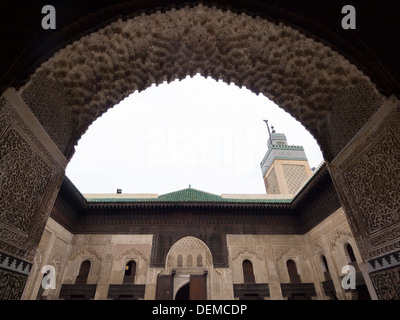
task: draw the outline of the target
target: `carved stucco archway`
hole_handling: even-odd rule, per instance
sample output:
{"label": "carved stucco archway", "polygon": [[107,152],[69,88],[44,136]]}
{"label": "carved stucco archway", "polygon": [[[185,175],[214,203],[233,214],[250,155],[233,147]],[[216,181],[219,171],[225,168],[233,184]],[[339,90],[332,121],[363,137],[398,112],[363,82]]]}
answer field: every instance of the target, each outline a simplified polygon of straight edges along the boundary
{"label": "carved stucco archway", "polygon": [[[342,132],[339,140],[333,132],[339,129],[346,131],[355,129],[341,125],[346,117],[341,117],[340,121],[330,116],[332,109],[343,108],[343,96],[350,90],[365,100],[367,106],[375,110],[385,98],[379,94],[374,85],[366,76],[347,60],[327,46],[308,37],[291,27],[281,24],[275,24],[266,20],[202,5],[147,15],[143,14],[127,20],[119,20],[74,42],[58,52],[36,70],[36,75],[42,74],[62,87],[68,110],[76,127],[68,144],[69,155],[73,152],[71,148],[94,120],[134,91],[141,91],[154,84],[180,79],[199,73],[204,76],[245,87],[257,94],[263,94],[288,112],[303,124],[317,140],[326,158],[331,160],[355,132]],[[29,101],[31,95],[22,88],[22,96]],[[354,112],[358,117],[365,118],[362,112]],[[328,133],[326,127],[333,128]]]}
{"label": "carved stucco archway", "polygon": [[[173,244],[168,252],[166,259],[166,267],[168,271],[174,268],[182,267],[183,268],[210,268],[213,264],[212,253],[206,244],[201,240],[195,237],[191,236],[187,236],[178,240]],[[183,259],[182,265],[178,267],[177,258],[178,255],[182,255]],[[198,254],[202,256],[201,264],[199,267],[196,260]],[[187,257],[189,254],[192,255],[192,264],[188,265],[187,261]]]}
{"label": "carved stucco archway", "polygon": [[[376,197],[368,178],[369,172],[389,163],[392,168],[399,166],[399,124],[394,121],[399,114],[398,99],[388,99],[377,91],[374,84],[355,66],[328,46],[310,38],[289,26],[273,23],[264,19],[206,6],[199,5],[137,16],[127,20],[118,20],[95,32],[87,34],[58,52],[36,70],[28,83],[17,92],[5,92],[0,102],[0,131],[3,173],[2,195],[10,198],[0,204],[3,212],[7,212],[1,238],[3,251],[23,259],[30,261],[54,202],[62,171],[73,154],[74,146],[93,121],[110,108],[136,90],[141,91],[152,85],[184,78],[197,73],[250,89],[253,93],[265,95],[301,122],[316,139],[329,165],[335,184],[365,259],[371,259],[398,249],[400,232],[396,211],[399,171],[384,172],[373,181],[389,181],[392,187],[382,190],[384,196]],[[13,185],[12,175],[19,174],[27,181],[31,178],[35,172],[28,195],[41,204],[27,207],[24,202],[12,200],[8,190],[25,194],[24,184]],[[366,197],[378,203],[378,213],[370,213],[359,201]],[[367,153],[371,150],[377,154],[383,153],[384,157],[375,160],[369,167],[364,164]],[[372,225],[365,224],[366,219],[381,214],[384,220]],[[18,214],[29,223],[19,232],[14,231],[20,225]],[[379,147],[378,139],[391,148],[391,154]],[[9,150],[16,155],[22,150],[27,151],[15,162]],[[372,121],[371,127],[364,130],[362,136],[358,133],[368,121]],[[391,232],[376,234],[377,229],[389,227]],[[37,167],[43,168],[46,175],[38,177]],[[377,122],[371,120],[377,110],[381,110]],[[20,148],[12,149],[16,144],[10,140],[18,140]],[[33,158],[35,165],[18,165],[24,162],[31,163]],[[358,188],[360,192],[355,195],[351,193]],[[367,180],[366,188],[359,187]],[[8,129],[16,127],[17,133]]]}
{"label": "carved stucco archway", "polygon": [[[213,259],[211,251],[207,245],[201,239],[191,236],[185,236],[174,243],[168,252],[166,259],[166,266],[164,272],[170,274],[173,269],[176,273],[174,277],[174,286],[173,297],[175,298],[177,292],[185,285],[190,282],[190,275],[200,275],[204,274],[204,270],[207,270],[207,274],[213,267]],[[177,264],[178,255],[182,256],[182,265]],[[198,255],[202,257],[199,266],[197,259]],[[192,262],[188,263],[189,254],[192,258]],[[208,281],[208,291],[210,291],[210,278]],[[216,275],[209,275],[213,277]],[[210,292],[209,292],[208,296],[210,296]]]}

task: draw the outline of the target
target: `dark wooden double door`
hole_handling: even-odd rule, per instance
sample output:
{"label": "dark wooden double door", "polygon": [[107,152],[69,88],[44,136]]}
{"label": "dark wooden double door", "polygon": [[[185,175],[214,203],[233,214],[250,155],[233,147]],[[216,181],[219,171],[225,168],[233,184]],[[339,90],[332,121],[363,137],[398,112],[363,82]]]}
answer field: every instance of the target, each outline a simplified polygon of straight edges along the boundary
{"label": "dark wooden double door", "polygon": [[[189,283],[185,285],[177,291],[176,297],[183,300],[207,300],[207,294],[206,275],[190,275],[190,279]],[[173,300],[174,298],[173,294],[174,290],[173,286],[174,282],[174,275],[158,275],[157,279],[156,296],[156,300]]]}

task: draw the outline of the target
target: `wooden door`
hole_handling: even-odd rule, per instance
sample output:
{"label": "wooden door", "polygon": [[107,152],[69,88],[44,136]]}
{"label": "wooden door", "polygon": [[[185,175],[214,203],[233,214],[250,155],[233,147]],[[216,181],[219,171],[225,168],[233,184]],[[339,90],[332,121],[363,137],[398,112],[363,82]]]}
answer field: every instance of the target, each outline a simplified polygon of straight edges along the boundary
{"label": "wooden door", "polygon": [[243,273],[244,283],[255,283],[255,278],[254,274],[253,267],[252,263],[248,260],[244,260],[242,265],[243,269]]}
{"label": "wooden door", "polygon": [[156,300],[172,300],[173,298],[173,275],[158,275],[157,277],[156,296]]}
{"label": "wooden door", "polygon": [[292,260],[288,260],[287,263],[287,269],[289,274],[290,282],[293,283],[297,283],[301,282],[301,279],[299,274],[298,273],[296,265],[294,261]]}
{"label": "wooden door", "polygon": [[207,300],[207,292],[206,275],[191,275],[190,278],[190,300]]}

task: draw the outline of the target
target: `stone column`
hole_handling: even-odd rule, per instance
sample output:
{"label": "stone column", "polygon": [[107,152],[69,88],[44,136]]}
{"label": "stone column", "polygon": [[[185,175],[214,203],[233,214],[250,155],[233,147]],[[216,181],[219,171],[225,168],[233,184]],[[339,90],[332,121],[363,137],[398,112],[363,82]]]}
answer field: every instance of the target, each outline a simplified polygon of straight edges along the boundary
{"label": "stone column", "polygon": [[97,287],[95,296],[95,300],[107,300],[108,298],[108,293],[110,282],[110,275],[112,267],[113,261],[114,251],[114,247],[115,246],[111,245],[110,246],[106,246],[106,250],[105,257],[101,265],[101,269],[98,281],[97,283]]}
{"label": "stone column", "polygon": [[400,101],[393,96],[387,100],[329,165],[330,172],[354,234],[364,262],[368,264],[369,274],[379,299],[400,299],[399,279],[400,263],[400,110]]}
{"label": "stone column", "polygon": [[50,214],[63,178],[67,160],[54,143],[29,109],[16,90],[10,88],[5,91],[0,99],[0,299],[20,299],[23,290],[32,265],[33,258],[47,220]]}
{"label": "stone column", "polygon": [[273,249],[271,245],[266,245],[268,246],[264,246],[265,254],[267,262],[267,266],[269,274],[268,277],[269,281],[268,281],[270,293],[270,299],[273,300],[283,300],[282,290],[281,290],[279,274],[277,268],[277,266],[275,260],[275,256],[273,252]]}

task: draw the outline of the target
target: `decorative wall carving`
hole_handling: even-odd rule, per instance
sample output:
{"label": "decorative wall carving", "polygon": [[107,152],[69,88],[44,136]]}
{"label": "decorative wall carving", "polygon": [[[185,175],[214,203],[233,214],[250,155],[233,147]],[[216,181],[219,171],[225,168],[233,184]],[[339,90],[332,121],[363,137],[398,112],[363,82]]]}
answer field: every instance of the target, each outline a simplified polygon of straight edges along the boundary
{"label": "decorative wall carving", "polygon": [[27,275],[23,275],[0,268],[0,300],[15,300],[19,299],[22,294],[25,284],[27,280]]}
{"label": "decorative wall carving", "polygon": [[369,274],[376,290],[377,295],[380,300],[400,300],[400,289],[399,285],[400,281],[400,267],[389,269]]}
{"label": "decorative wall carving", "polygon": [[[385,101],[385,97],[370,91],[370,85],[366,80],[362,80],[353,86],[347,88],[343,88],[332,100],[331,109],[329,115],[328,125],[323,130],[328,148],[331,152],[332,156],[337,155],[346,145],[351,139],[373,115]],[[325,158],[329,161],[333,159],[334,158]]]}
{"label": "decorative wall carving", "polygon": [[207,231],[199,227],[195,230],[187,226],[183,229],[170,229],[166,224],[164,229],[159,231],[153,236],[153,240],[150,267],[159,267],[164,268],[166,262],[172,261],[176,261],[176,254],[174,259],[167,258],[174,244],[179,243],[178,241],[187,237],[192,237],[195,239],[199,239],[207,246],[208,250],[204,256],[203,254],[203,264],[207,266],[210,262],[215,268],[219,267],[223,268],[228,266],[226,240],[226,235],[221,232],[214,232],[209,226]]}
{"label": "decorative wall carving", "polygon": [[32,260],[37,246],[57,195],[59,186],[63,177],[63,166],[49,148],[50,140],[46,141],[36,135],[39,129],[29,120],[22,118],[21,114],[31,117],[26,112],[26,107],[15,92],[8,90],[0,100],[0,190],[0,240],[2,251],[32,262]]}
{"label": "decorative wall carving", "polygon": [[[374,259],[400,249],[400,189],[400,132],[400,102],[394,97],[390,97],[380,108],[366,126],[362,128],[352,141],[330,165],[332,176],[348,217],[351,228],[362,256],[364,260]],[[373,282],[379,297],[397,296],[395,285],[390,285],[389,277],[393,276],[390,271],[387,275],[383,270],[379,274],[385,277],[374,275]]]}
{"label": "decorative wall carving", "polygon": [[264,260],[263,255],[264,257],[262,246],[233,246],[231,250],[231,260],[233,261],[240,257],[240,256],[244,254],[248,254],[259,260]]}
{"label": "decorative wall carving", "polygon": [[320,129],[326,124],[332,99],[340,95],[343,89],[351,87],[364,79],[369,91],[379,96],[375,87],[355,66],[328,47],[307,37],[296,30],[282,24],[275,24],[263,19],[204,6],[200,4],[191,8],[174,9],[164,12],[158,12],[148,15],[144,14],[125,21],[119,20],[74,42],[58,52],[40,67],[37,72],[44,71],[47,76],[60,83],[67,93],[73,119],[78,123],[77,139],[97,117],[135,90],[142,91],[151,85],[183,78],[196,73],[244,86],[257,94],[262,93],[275,102],[298,119],[316,136],[317,140],[321,143]]}
{"label": "decorative wall carving", "polygon": [[313,244],[309,244],[310,250],[310,252],[312,256],[319,255],[323,254],[324,252],[323,246],[318,242],[314,242]]}
{"label": "decorative wall carving", "polygon": [[394,268],[395,267],[400,267],[400,251],[398,251],[393,253],[382,256],[378,258],[368,261],[368,269],[370,273],[373,273],[381,270]]}
{"label": "decorative wall carving", "polygon": [[400,192],[400,168],[400,125],[398,121],[400,117],[400,105],[396,99],[385,104],[380,110],[390,110],[377,126],[367,134],[363,134],[362,142],[354,147],[353,151],[348,153],[346,157],[342,157],[334,161],[331,171],[341,199],[350,218],[349,223],[355,236],[364,259],[369,259],[400,249],[400,200],[398,196]]}
{"label": "decorative wall carving", "polygon": [[[202,257],[202,266],[207,267],[213,264],[211,252],[208,247],[204,242],[197,238],[191,236],[187,236],[179,240],[172,245],[168,253],[167,258],[167,267],[178,267],[178,256],[181,255],[182,257],[182,267],[197,267],[197,264],[193,264],[193,257],[196,257],[200,254]],[[192,262],[190,265],[190,258],[188,259],[189,256],[191,256]]]}
{"label": "decorative wall carving", "polygon": [[343,244],[347,239],[352,238],[352,235],[350,231],[346,231],[341,229],[337,229],[333,234],[328,237],[328,241],[330,249],[330,250],[334,250],[336,246],[340,245],[338,244]]}
{"label": "decorative wall carving", "polygon": [[68,255],[70,247],[70,244],[59,237],[56,237],[56,238],[52,247],[51,253],[48,260],[48,264],[52,265],[57,269],[55,270],[59,273],[67,260]]}
{"label": "decorative wall carving", "polygon": [[252,263],[255,279],[257,283],[268,283],[268,270],[265,258],[264,250],[262,245],[231,245],[229,247],[230,255],[231,259],[230,264],[232,271],[232,275],[233,283],[244,283],[243,274],[243,261],[248,260]]}
{"label": "decorative wall carving", "polygon": [[49,135],[53,141],[62,153],[67,157],[70,141],[71,141],[75,125],[71,117],[70,111],[67,104],[68,100],[65,91],[59,83],[45,76],[43,72],[37,72],[32,78],[28,85],[20,90],[22,98]]}
{"label": "decorative wall carving", "polygon": [[267,193],[270,194],[280,194],[280,190],[279,185],[276,174],[275,168],[273,168],[265,180],[266,184]]}
{"label": "decorative wall carving", "polygon": [[81,246],[83,247],[79,247],[73,251],[70,255],[68,259],[68,261],[74,261],[77,257],[85,255],[89,255],[95,258],[99,261],[101,262],[102,260],[102,255],[94,248],[96,247],[88,246]]}
{"label": "decorative wall carving", "polygon": [[274,246],[274,252],[276,260],[277,268],[279,274],[280,282],[285,283],[290,282],[288,273],[286,265],[287,260],[292,259],[296,264],[297,270],[301,278],[301,282],[313,282],[313,277],[311,271],[311,265],[310,260],[304,248],[299,246]]}
{"label": "decorative wall carving", "polygon": [[32,264],[21,260],[3,253],[0,253],[0,300],[15,300],[20,298],[32,266]]}
{"label": "decorative wall carving", "polygon": [[294,194],[303,184],[308,177],[306,170],[304,165],[300,165],[284,164],[282,165],[285,176],[289,190],[289,193]]}
{"label": "decorative wall carving", "polygon": [[1,182],[0,196],[2,200],[0,203],[0,220],[4,223],[24,233],[28,233],[41,202],[40,200],[45,192],[46,185],[42,182],[49,180],[52,174],[51,168],[46,163],[32,148],[28,143],[26,137],[16,128],[11,128],[1,137],[0,154],[0,162]]}
{"label": "decorative wall carving", "polygon": [[145,248],[142,248],[142,250],[137,247],[133,247],[133,246],[128,249],[124,250],[121,254],[116,255],[114,259],[116,261],[118,261],[127,256],[135,256],[139,257],[145,261],[147,261],[148,260],[149,252],[144,253],[144,252],[141,251]]}
{"label": "decorative wall carving", "polygon": [[303,259],[306,259],[307,257],[304,251],[298,248],[297,248],[290,246],[281,246],[283,247],[278,247],[274,248],[276,260],[277,261],[288,258],[295,258],[299,257]]}
{"label": "decorative wall carving", "polygon": [[[353,199],[357,203],[359,211],[367,227],[369,234],[381,229],[399,220],[400,218],[400,187],[398,181],[400,181],[400,170],[395,170],[400,167],[400,142],[391,130],[385,130],[377,139],[373,147],[368,150],[352,167],[344,176],[352,193]],[[371,197],[370,194],[375,194],[375,197]]]}

